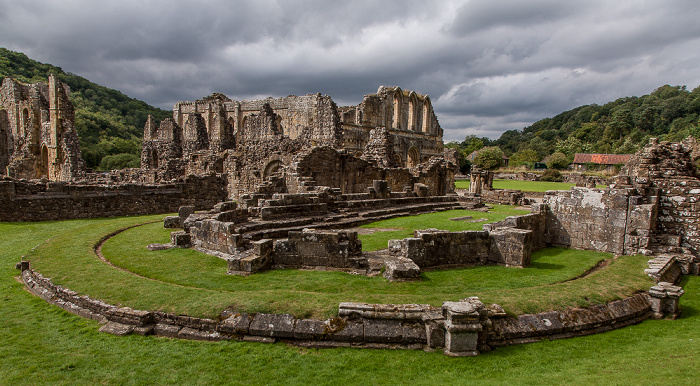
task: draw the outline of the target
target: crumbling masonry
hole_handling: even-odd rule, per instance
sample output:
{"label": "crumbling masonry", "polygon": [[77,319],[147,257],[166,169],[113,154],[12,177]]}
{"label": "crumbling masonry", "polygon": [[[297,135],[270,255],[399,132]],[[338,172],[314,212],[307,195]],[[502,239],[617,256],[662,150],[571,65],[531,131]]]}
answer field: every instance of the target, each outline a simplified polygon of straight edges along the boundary
{"label": "crumbling masonry", "polygon": [[0,173],[15,178],[35,179],[43,177],[53,181],[70,181],[80,176],[84,171],[84,164],[81,157],[77,133],[74,127],[74,108],[68,97],[69,91],[67,85],[58,81],[54,75],[49,75],[49,83],[22,84],[10,78],[5,78],[0,89]]}
{"label": "crumbling masonry", "polygon": [[428,195],[442,195],[453,192],[455,162],[445,160],[441,128],[434,113],[429,97],[395,87],[389,88],[382,86],[375,94],[367,95],[360,105],[338,108],[330,97],[317,94],[250,101],[234,101],[219,93],[195,102],[179,102],[174,107],[173,118],[157,123],[151,118],[145,126],[142,156],[142,169],[152,182],[163,181],[188,174],[227,173],[229,198],[237,200],[246,193],[264,190],[271,193],[304,193],[313,185],[339,189],[344,194],[366,192],[375,180],[387,180],[392,191],[413,190],[416,183],[428,185]]}

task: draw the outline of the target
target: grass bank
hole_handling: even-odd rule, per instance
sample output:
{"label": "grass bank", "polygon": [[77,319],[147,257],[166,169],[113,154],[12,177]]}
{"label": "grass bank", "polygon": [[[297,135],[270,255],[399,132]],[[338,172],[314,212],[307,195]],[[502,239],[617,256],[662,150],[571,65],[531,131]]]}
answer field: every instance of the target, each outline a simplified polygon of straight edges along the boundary
{"label": "grass bank", "polygon": [[[473,358],[453,358],[444,356],[440,351],[429,353],[421,351],[336,349],[327,350],[301,349],[280,344],[259,344],[233,341],[213,343],[138,336],[118,337],[97,332],[98,324],[70,314],[30,294],[16,279],[15,263],[38,244],[60,261],[65,269],[53,271],[56,281],[76,276],[87,278],[99,271],[86,261],[92,241],[106,230],[157,218],[143,217],[122,219],[0,224],[0,342],[0,383],[10,384],[337,384],[341,379],[344,384],[442,384],[451,383],[490,384],[684,384],[694,384],[700,349],[700,277],[688,277],[682,283],[686,293],[681,299],[682,317],[675,321],[646,321],[638,325],[593,336],[500,348]],[[64,250],[43,243],[65,238]],[[120,285],[115,278],[103,278],[101,285],[107,287]],[[543,298],[556,295],[557,290],[544,292]],[[630,265],[630,275],[639,268],[636,263]],[[163,291],[173,290],[177,285],[169,284]],[[129,288],[121,286],[122,291],[129,292]]]}

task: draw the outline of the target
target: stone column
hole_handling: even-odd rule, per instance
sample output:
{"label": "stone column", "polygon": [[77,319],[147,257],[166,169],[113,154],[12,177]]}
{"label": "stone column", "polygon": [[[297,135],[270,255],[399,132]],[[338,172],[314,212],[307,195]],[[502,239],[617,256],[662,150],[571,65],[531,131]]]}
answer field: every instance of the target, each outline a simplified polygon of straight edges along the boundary
{"label": "stone column", "polygon": [[680,315],[679,298],[683,295],[684,291],[680,286],[676,286],[668,282],[660,282],[649,290],[651,308],[654,313],[653,318],[656,319],[666,318],[675,319]]}
{"label": "stone column", "polygon": [[484,329],[480,321],[482,311],[485,312],[483,303],[479,301],[475,296],[459,302],[444,302],[442,307],[445,320],[445,348],[444,353],[449,356],[476,356],[480,352],[477,350],[479,333]]}

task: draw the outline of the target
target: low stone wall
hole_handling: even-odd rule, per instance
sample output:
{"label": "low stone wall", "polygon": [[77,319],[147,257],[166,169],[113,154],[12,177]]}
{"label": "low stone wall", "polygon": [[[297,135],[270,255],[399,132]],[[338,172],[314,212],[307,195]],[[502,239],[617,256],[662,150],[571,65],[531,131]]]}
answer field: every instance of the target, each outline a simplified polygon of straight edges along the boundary
{"label": "low stone wall", "polygon": [[121,335],[133,334],[162,336],[185,339],[216,341],[230,339],[271,343],[279,340],[310,347],[347,347],[424,349],[444,347],[445,354],[455,356],[471,356],[494,347],[531,342],[543,339],[555,339],[585,335],[624,327],[651,317],[656,312],[678,316],[677,301],[683,290],[668,283],[662,283],[652,288],[653,295],[638,294],[626,299],[584,309],[575,309],[507,317],[502,308],[496,305],[486,306],[476,298],[467,298],[457,302],[447,301],[440,307],[418,304],[388,304],[340,303],[337,317],[324,320],[295,318],[292,314],[253,314],[229,312],[222,313],[221,320],[206,319],[155,311],[145,311],[111,305],[53,284],[51,280],[30,269],[28,262],[22,262],[22,280],[31,292],[71,313],[103,323],[100,331]]}
{"label": "low stone wall", "polygon": [[562,311],[553,311],[536,314],[527,314],[512,318],[493,319],[486,340],[487,344],[492,347],[534,342],[544,339],[553,339],[573,337],[598,333],[638,323],[652,316],[649,294],[638,294],[625,299],[585,309],[573,309]]}
{"label": "low stone wall", "polygon": [[493,204],[510,205],[519,205],[523,202],[524,194],[521,190],[502,189],[485,189],[481,191],[481,197],[484,202]]}
{"label": "low stone wall", "polygon": [[225,192],[226,181],[224,176],[217,175],[189,176],[172,183],[159,185],[137,184],[119,184],[109,185],[17,180],[7,179],[0,181],[0,221],[39,221],[151,214],[176,212],[180,206],[191,205],[199,209],[211,208],[215,204],[226,199]]}
{"label": "low stone wall", "polygon": [[483,231],[469,231],[453,232],[431,229],[414,231],[414,237],[400,240],[390,240],[388,244],[390,252],[396,257],[413,261],[418,267],[422,268],[449,265],[471,265],[498,264],[508,266],[525,267],[529,266],[531,253],[546,246],[543,237],[547,205],[533,205],[533,213],[520,216],[511,216],[500,222],[485,224]]}
{"label": "low stone wall", "polygon": [[273,264],[290,267],[299,266],[323,266],[333,268],[362,268],[367,266],[367,258],[362,256],[362,242],[357,237],[357,232],[344,230],[337,231],[304,229],[303,231],[289,231],[287,239],[275,240],[274,245],[272,259]]}

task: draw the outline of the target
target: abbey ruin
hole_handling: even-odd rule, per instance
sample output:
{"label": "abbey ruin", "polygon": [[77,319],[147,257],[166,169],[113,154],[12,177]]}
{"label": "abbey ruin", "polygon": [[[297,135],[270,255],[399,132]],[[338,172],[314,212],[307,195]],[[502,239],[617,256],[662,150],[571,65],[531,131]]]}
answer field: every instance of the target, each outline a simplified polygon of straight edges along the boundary
{"label": "abbey ruin", "polygon": [[51,75],[48,83],[22,84],[11,78],[5,78],[0,89],[0,169],[2,173],[17,179],[29,179],[46,178],[53,181],[70,181],[79,177],[84,171],[84,165],[80,153],[77,133],[74,126],[74,110],[68,96],[69,92],[67,86],[57,80],[55,76]]}
{"label": "abbey ruin", "polygon": [[590,309],[557,311],[508,317],[499,305],[484,305],[478,298],[448,299],[441,305],[340,303],[337,317],[326,320],[300,319],[290,315],[236,313],[214,320],[113,306],[64,289],[30,269],[29,261],[18,264],[25,284],[43,298],[80,315],[105,322],[104,331],[120,335],[135,333],[208,340],[238,339],[268,342],[283,339],[315,347],[386,347],[377,345],[400,345],[405,348],[443,348],[447,355],[468,356],[502,345],[589,334],[629,325],[648,318],[677,317],[682,289],[675,284],[682,275],[700,272],[700,176],[696,167],[700,148],[692,138],[678,144],[651,140],[604,189],[583,186],[564,191],[548,191],[528,214],[485,225],[481,231],[450,232],[434,229],[416,229],[412,237],[389,241],[387,249],[377,254],[364,253],[357,232],[348,228],[394,217],[460,208],[479,208],[488,203],[529,204],[520,191],[493,190],[490,172],[474,170],[472,192],[455,192],[456,155],[443,147],[442,131],[428,96],[384,85],[356,106],[338,107],[330,97],[319,94],[236,102],[221,94],[174,105],[173,118],[157,122],[149,117],[144,129],[141,168],[101,173],[86,172],[82,162],[67,87],[51,77],[48,84],[24,85],[7,78],[2,84],[0,104],[0,165],[5,175],[0,182],[0,221],[30,221],[178,212],[164,219],[164,227],[173,229],[170,245],[152,244],[149,249],[191,247],[225,259],[230,274],[246,275],[280,267],[314,267],[383,276],[390,280],[421,280],[421,270],[491,264],[527,268],[533,251],[552,246],[612,253],[616,255],[646,255],[651,259],[646,273],[658,283],[648,291]]}
{"label": "abbey ruin", "polygon": [[330,97],[319,94],[249,101],[233,101],[220,93],[194,102],[179,102],[173,108],[173,118],[157,123],[151,118],[145,126],[142,155],[142,169],[153,182],[166,181],[186,174],[225,173],[228,177],[228,196],[234,200],[266,183],[271,192],[297,193],[305,191],[305,186],[313,184],[339,189],[343,193],[363,193],[376,180],[387,180],[392,191],[413,190],[416,183],[428,185],[429,195],[443,195],[452,192],[455,165],[444,159],[443,133],[432,108],[429,97],[395,88],[382,87],[374,94],[366,95],[361,105],[338,108]]}

